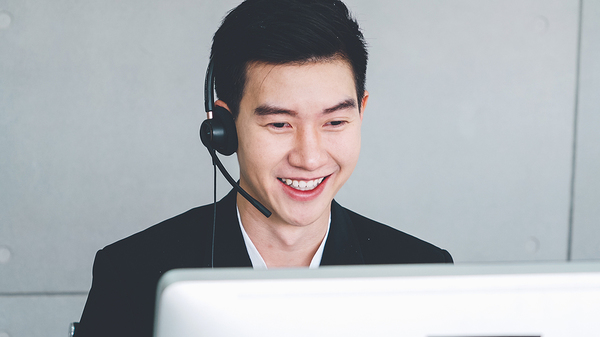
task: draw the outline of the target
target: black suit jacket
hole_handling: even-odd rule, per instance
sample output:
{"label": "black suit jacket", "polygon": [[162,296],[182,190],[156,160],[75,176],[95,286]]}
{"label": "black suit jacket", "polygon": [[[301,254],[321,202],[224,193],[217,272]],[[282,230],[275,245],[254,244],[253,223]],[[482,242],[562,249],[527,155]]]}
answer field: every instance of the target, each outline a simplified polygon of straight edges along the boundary
{"label": "black suit jacket", "polygon": [[[158,280],[169,269],[211,267],[213,204],[193,209],[108,246],[97,252],[93,269],[93,283],[76,333],[78,337],[95,336],[151,336],[153,327],[155,298]],[[448,252],[402,232],[359,215],[342,207],[334,201],[332,207],[330,232],[324,248],[321,265],[394,264],[417,263],[452,263],[452,258]],[[236,194],[233,190],[217,204],[217,223],[215,231],[214,267],[252,267],[238,222],[236,210]]]}

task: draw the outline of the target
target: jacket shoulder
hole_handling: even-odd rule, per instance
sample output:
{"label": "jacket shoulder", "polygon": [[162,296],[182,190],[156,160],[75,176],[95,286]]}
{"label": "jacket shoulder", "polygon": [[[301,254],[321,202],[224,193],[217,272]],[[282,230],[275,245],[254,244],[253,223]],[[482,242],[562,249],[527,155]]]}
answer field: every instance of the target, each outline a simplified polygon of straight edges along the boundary
{"label": "jacket shoulder", "polygon": [[368,218],[344,208],[356,232],[366,264],[395,264],[418,263],[453,263],[451,255],[445,250],[425,241],[391,227]]}
{"label": "jacket shoulder", "polygon": [[[109,245],[97,252],[94,262],[92,286],[78,328],[78,335],[89,336],[120,336],[151,335],[154,311],[156,286],[160,277],[169,269],[199,266],[205,239],[202,239],[211,231],[212,217],[211,209],[204,206],[190,210]],[[211,220],[201,220],[206,218]]]}
{"label": "jacket shoulder", "polygon": [[212,228],[212,204],[191,209],[183,213],[161,222],[137,233],[106,246],[102,250],[105,255],[113,259],[119,259],[118,263],[130,264],[137,269],[142,268],[147,263],[151,265],[153,269],[163,263],[168,264],[170,269],[178,267],[186,267],[193,263],[189,260],[192,256],[197,260],[200,254],[198,250],[210,243]]}

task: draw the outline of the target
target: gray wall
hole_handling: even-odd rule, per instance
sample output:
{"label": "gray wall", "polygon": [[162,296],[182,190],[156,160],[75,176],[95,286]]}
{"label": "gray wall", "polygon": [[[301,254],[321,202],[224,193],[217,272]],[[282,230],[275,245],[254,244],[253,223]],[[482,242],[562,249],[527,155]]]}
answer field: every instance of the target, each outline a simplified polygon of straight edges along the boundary
{"label": "gray wall", "polygon": [[[600,146],[600,2],[591,0],[437,1],[399,1],[353,0],[348,3],[363,26],[371,54],[367,86],[371,94],[363,125],[363,150],[356,171],[337,198],[343,205],[448,249],[458,263],[489,262],[600,260]],[[69,322],[78,320],[91,282],[91,266],[95,251],[114,241],[212,199],[212,169],[209,157],[197,138],[197,128],[203,118],[203,79],[212,34],[226,11],[238,1],[36,1],[0,0],[0,336],[64,336]],[[236,162],[233,156],[224,163],[236,176]],[[224,179],[219,178],[219,196],[229,191]]]}

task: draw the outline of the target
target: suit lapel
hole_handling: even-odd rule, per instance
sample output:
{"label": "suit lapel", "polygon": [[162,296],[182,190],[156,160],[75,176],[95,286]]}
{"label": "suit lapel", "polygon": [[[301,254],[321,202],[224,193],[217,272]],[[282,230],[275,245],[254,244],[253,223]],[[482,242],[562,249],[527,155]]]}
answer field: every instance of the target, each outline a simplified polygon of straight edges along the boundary
{"label": "suit lapel", "polygon": [[324,249],[323,255],[321,261],[321,265],[349,265],[364,264],[364,260],[358,239],[350,218],[345,209],[338,204],[335,200],[333,200],[331,210],[331,222],[330,231]]}
{"label": "suit lapel", "polygon": [[[214,267],[252,267],[238,222],[236,207],[236,200],[237,192],[233,190],[217,203],[217,220],[215,233],[214,262]],[[350,218],[345,210],[333,199],[331,210],[331,226],[320,265],[348,265],[365,264],[358,239]]]}
{"label": "suit lapel", "polygon": [[230,193],[217,203],[217,219],[215,233],[214,262],[214,267],[252,267],[238,222],[236,207],[236,198],[237,192],[233,189]]}

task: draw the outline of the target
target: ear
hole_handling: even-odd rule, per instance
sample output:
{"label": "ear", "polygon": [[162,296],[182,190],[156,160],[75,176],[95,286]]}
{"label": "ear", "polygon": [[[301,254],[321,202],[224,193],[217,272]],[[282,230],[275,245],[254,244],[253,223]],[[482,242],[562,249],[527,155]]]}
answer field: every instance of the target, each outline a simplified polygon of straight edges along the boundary
{"label": "ear", "polygon": [[[213,114],[213,118],[209,120],[206,120],[202,123],[208,123],[210,127],[210,131],[207,127],[205,137],[207,141],[209,141],[212,148],[222,154],[228,156],[235,152],[237,149],[238,142],[235,122],[231,113],[226,103],[220,100],[217,100],[214,105]],[[203,143],[205,142],[203,138]]]}
{"label": "ear", "polygon": [[224,108],[230,112],[231,114],[231,111],[228,106],[225,102],[219,99],[220,100],[215,101],[214,105],[217,106],[219,106]]}
{"label": "ear", "polygon": [[360,110],[359,108],[360,116],[361,120],[362,120],[369,96],[369,94],[367,90],[365,90],[363,96],[362,100],[360,103]]}

